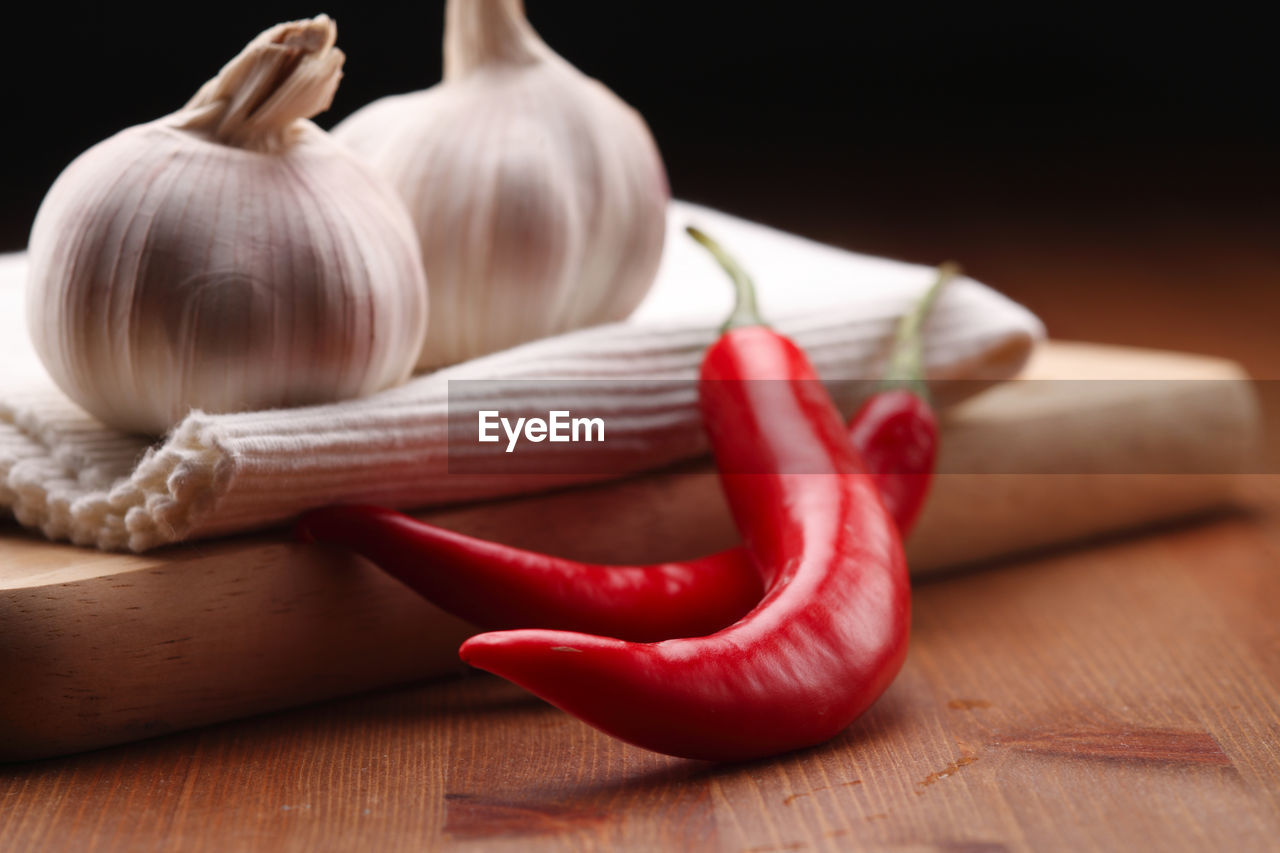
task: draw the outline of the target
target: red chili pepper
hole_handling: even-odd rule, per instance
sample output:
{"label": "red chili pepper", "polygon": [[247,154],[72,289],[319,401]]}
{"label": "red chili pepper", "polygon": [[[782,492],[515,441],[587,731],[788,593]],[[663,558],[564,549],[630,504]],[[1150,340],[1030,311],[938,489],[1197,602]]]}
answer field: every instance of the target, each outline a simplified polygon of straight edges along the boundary
{"label": "red chili pepper", "polygon": [[[759,574],[739,547],[694,560],[638,566],[588,564],[488,542],[419,521],[401,513],[377,506],[347,505],[322,508],[303,515],[296,528],[300,538],[341,545],[360,553],[444,610],[487,630],[534,627],[597,633],[640,642],[706,635],[736,621],[759,602],[764,590]],[[936,295],[955,270],[948,266],[942,269],[935,284],[901,322],[882,389],[868,398],[851,420],[848,434],[874,476],[881,498],[905,539],[927,496],[936,454],[937,423],[924,386],[920,328]]]}
{"label": "red chili pepper", "polygon": [[888,368],[879,390],[864,402],[850,423],[849,437],[860,453],[904,539],[913,527],[928,495],[936,462],[939,426],[924,378],[922,327],[942,287],[960,272],[956,264],[946,263],[939,267],[937,279],[914,308],[903,317],[898,329]]}
{"label": "red chili pepper", "polygon": [[909,583],[898,534],[844,429],[840,416],[804,354],[788,339],[760,325],[749,278],[707,238],[691,228],[691,233],[716,254],[738,285],[738,303],[723,335],[709,348],[702,365],[699,390],[702,415],[732,514],[767,591],[761,603],[738,622],[710,636],[643,644],[581,633],[534,629],[481,634],[465,642],[459,652],[465,662],[507,678],[605,732],[642,747],[684,757],[718,760],[747,760],[820,743],[839,733],[878,698],[896,675],[906,655],[910,605]]}
{"label": "red chili pepper", "polygon": [[543,627],[607,634],[643,642],[711,633],[737,620],[759,602],[764,590],[758,574],[747,563],[739,547],[695,560],[640,566],[620,566],[585,564],[465,536],[381,507],[339,505],[309,512],[297,523],[298,538],[344,545],[361,554],[444,610],[482,628]]}

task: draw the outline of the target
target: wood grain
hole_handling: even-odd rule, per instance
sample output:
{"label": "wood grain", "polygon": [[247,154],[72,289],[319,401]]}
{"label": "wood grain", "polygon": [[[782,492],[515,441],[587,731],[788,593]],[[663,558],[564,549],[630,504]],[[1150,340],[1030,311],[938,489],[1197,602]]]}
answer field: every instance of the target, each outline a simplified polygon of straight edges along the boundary
{"label": "wood grain", "polygon": [[[322,547],[296,545],[282,532],[167,549],[142,556],[100,553],[0,533],[0,760],[36,758],[102,746],[459,670],[455,649],[467,631],[364,562]],[[923,572],[1178,516],[1229,502],[1235,480],[1227,473],[1250,453],[1255,423],[1249,391],[1231,362],[1161,352],[1056,344],[1044,347],[1027,370],[1030,377],[1075,376],[1079,381],[1014,382],[987,391],[951,411],[947,417],[938,482],[907,550],[914,573]],[[604,562],[644,562],[704,555],[737,542],[715,473],[706,465],[693,465],[616,484],[431,512],[426,518],[453,529],[542,551]],[[1159,471],[1171,463],[1207,473],[1172,477]],[[1163,427],[1171,406],[1182,418],[1179,431]]]}
{"label": "wood grain", "polygon": [[191,851],[357,849],[641,849],[790,850],[1267,849],[1280,831],[1280,681],[1277,677],[1280,522],[1280,484],[1273,483],[1262,515],[1229,518],[923,583],[917,589],[912,651],[903,674],[874,709],[833,744],[744,766],[720,766],[658,756],[611,740],[502,681],[480,675],[355,698],[67,758],[0,768],[0,850],[38,843],[53,849],[129,850],[163,839],[171,848]]}
{"label": "wood grain", "polygon": [[[743,766],[724,767],[664,758],[613,742],[499,680],[474,676],[390,690],[59,759],[0,767],[0,850],[91,851],[519,850],[698,849],[731,851],[850,850],[939,851],[1107,850],[1269,851],[1280,830],[1280,476],[1248,477],[1250,511],[921,581],[916,588],[912,648],[903,674],[878,704],[837,741],[806,752]],[[955,218],[913,210],[897,225],[876,209],[864,219],[797,214],[776,224],[867,250],[926,260],[959,256],[973,273],[1030,304],[1058,335],[1212,352],[1242,361],[1254,375],[1275,378],[1280,352],[1273,327],[1280,310],[1280,245],[1233,220],[1181,223],[1158,217],[1063,230],[1023,219],[979,220],[957,203]]]}

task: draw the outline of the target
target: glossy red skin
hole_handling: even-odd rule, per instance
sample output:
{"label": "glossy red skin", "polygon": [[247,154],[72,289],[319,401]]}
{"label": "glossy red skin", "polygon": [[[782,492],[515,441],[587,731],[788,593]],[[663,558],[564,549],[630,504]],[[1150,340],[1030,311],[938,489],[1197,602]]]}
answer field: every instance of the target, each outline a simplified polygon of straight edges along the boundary
{"label": "glossy red skin", "polygon": [[[584,563],[472,538],[378,506],[348,505],[319,509],[305,514],[296,527],[300,538],[341,545],[364,556],[444,610],[487,630],[534,627],[595,633],[641,642],[706,635],[735,622],[758,604],[763,594],[762,580],[740,546],[694,560],[638,566],[621,566]],[[886,508],[904,539],[926,499],[936,454],[937,422],[930,406],[913,392],[891,389],[868,398],[851,421],[847,432],[872,475]]]}
{"label": "glossy red skin", "polygon": [[737,620],[759,601],[764,591],[760,579],[737,548],[694,560],[639,566],[611,566],[587,564],[502,545],[449,531],[385,508],[369,506],[332,506],[307,513],[298,523],[299,537],[343,545],[366,557],[447,612],[483,628],[549,627],[604,634],[644,642],[710,633]]}
{"label": "glossy red skin", "polygon": [[760,326],[730,330],[709,349],[703,364],[699,399],[725,492],[748,556],[766,585],[764,599],[741,620],[712,635],[644,644],[573,632],[535,629],[482,634],[468,640],[459,650],[464,661],[513,681],[604,732],[647,749],[688,758],[729,761],[768,756],[823,742],[842,731],[880,696],[899,671],[906,654],[910,612],[908,575],[897,532],[845,431],[839,415],[803,353],[790,341]]}
{"label": "glossy red skin", "polygon": [[859,451],[904,539],[915,523],[928,495],[936,462],[939,428],[936,416],[930,404],[918,394],[904,388],[881,391],[866,400],[850,422],[849,437]]}

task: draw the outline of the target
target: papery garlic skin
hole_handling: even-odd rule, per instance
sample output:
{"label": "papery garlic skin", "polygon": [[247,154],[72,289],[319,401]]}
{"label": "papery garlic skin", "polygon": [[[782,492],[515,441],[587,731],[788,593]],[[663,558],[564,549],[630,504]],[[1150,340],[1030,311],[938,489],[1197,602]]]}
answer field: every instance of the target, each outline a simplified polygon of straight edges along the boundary
{"label": "papery garlic skin", "polygon": [[432,300],[428,334],[418,366],[430,368],[465,360],[536,338],[626,317],[640,302],[655,278],[662,252],[669,188],[659,152],[642,117],[601,84],[581,74],[542,42],[524,17],[522,0],[449,0],[446,13],[444,81],[430,90],[381,99],[348,117],[332,133],[387,177],[405,201],[417,227]]}
{"label": "papery garlic skin", "polygon": [[[81,154],[59,177],[41,205],[31,235],[26,317],[35,349],[61,390],[102,421],[125,430],[159,435],[195,408],[223,413],[353,398],[404,381],[411,373],[425,333],[428,298],[414,231],[403,205],[383,180],[315,125],[296,114],[326,107],[342,67],[332,22],[322,18],[282,25],[265,32],[179,113],[122,131]],[[267,57],[242,62],[264,38]]]}

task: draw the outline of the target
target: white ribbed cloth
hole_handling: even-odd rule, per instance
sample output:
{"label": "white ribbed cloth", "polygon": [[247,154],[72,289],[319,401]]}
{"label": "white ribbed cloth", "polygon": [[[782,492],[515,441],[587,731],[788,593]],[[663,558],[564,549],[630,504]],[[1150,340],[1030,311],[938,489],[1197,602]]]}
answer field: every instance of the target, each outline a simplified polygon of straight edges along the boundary
{"label": "white ribbed cloth", "polygon": [[[50,538],[108,549],[146,550],[163,544],[276,524],[308,508],[338,501],[367,501],[408,508],[533,491],[593,477],[577,475],[448,474],[447,469],[447,380],[608,379],[621,383],[610,395],[608,383],[590,383],[608,409],[609,441],[624,449],[634,470],[660,466],[705,451],[692,382],[675,395],[669,381],[646,384],[633,379],[691,380],[731,303],[731,289],[709,255],[682,233],[686,224],[699,224],[738,256],[758,283],[762,313],[806,350],[824,380],[876,376],[896,319],[934,278],[929,268],[856,255],[686,203],[673,202],[662,270],[648,298],[628,321],[545,339],[414,379],[405,385],[367,398],[324,406],[223,415],[194,411],[160,443],[120,433],[96,422],[70,402],[50,381],[28,343],[22,302],[27,262],[22,254],[0,256],[0,507]],[[1006,379],[1019,369],[1044,330],[1034,315],[983,285],[963,278],[944,291],[927,326],[926,358],[931,378]],[[513,399],[521,393],[521,382],[512,382]]]}

